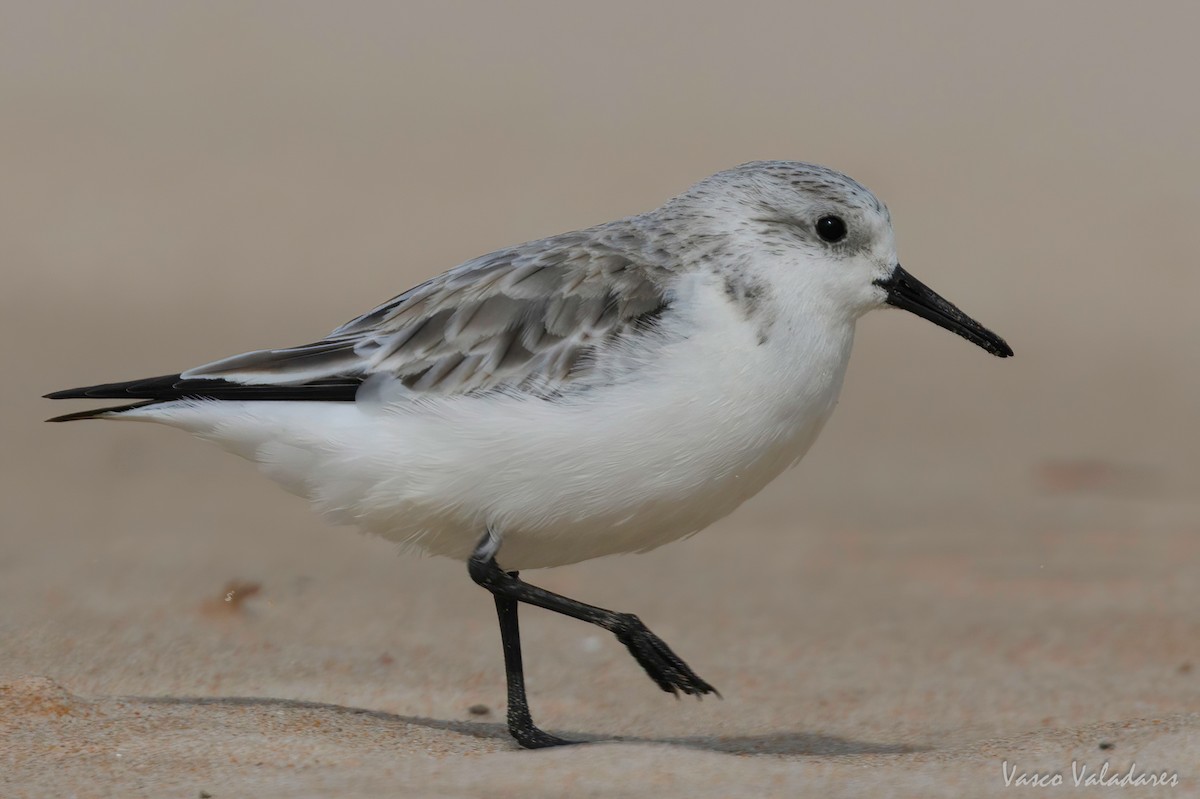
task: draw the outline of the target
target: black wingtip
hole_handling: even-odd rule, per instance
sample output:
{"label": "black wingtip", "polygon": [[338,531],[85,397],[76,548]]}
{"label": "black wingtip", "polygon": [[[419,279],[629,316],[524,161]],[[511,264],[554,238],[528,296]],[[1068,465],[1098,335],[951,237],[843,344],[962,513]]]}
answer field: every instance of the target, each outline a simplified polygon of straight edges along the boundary
{"label": "black wingtip", "polygon": [[[130,401],[144,400],[162,402],[184,399],[240,400],[247,401],[354,401],[364,378],[358,374],[328,377],[302,384],[245,384],[219,378],[184,378],[180,373],[138,380],[66,389],[43,395],[48,399],[102,399]],[[91,417],[69,415],[55,420],[69,420]]]}
{"label": "black wingtip", "polygon": [[83,393],[84,389],[77,388],[75,389],[70,389],[53,392],[43,395],[43,398],[52,400],[76,398],[85,398],[87,394]]}
{"label": "black wingtip", "polygon": [[55,400],[68,399],[159,399],[176,398],[170,394],[181,379],[181,374],[171,374],[122,382],[92,385],[61,390],[44,395],[44,398]]}

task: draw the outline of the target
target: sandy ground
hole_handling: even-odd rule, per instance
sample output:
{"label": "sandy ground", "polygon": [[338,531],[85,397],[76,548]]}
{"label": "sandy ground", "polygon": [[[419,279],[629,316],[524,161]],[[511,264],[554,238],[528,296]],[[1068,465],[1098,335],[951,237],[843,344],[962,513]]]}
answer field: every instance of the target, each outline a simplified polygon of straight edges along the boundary
{"label": "sandy ground", "polygon": [[[1072,791],[1073,771],[1178,775],[1178,786],[1140,788],[1142,796],[1200,794],[1200,434],[1195,220],[1200,210],[1194,9],[1164,5],[1137,15],[1118,3],[1004,4],[985,11],[932,5],[807,9],[792,3],[699,8],[687,15],[610,3],[593,8],[203,3],[75,5],[8,2],[0,12],[1,191],[0,398],[0,797],[523,796],[1044,796]],[[672,701],[648,681],[615,641],[580,624],[532,610],[522,615],[534,713],[548,729],[598,743],[550,752],[519,752],[503,733],[504,679],[491,602],[457,563],[400,556],[387,543],[327,527],[244,463],[169,430],[103,424],[41,425],[62,408],[37,396],[66,386],[162,373],[251,348],[306,341],[416,281],[489,249],[650,208],[702,175],[759,156],[821,160],[857,176],[890,202],[905,266],[1009,339],[1018,356],[1004,363],[907,314],[878,314],[864,319],[840,409],[807,460],[734,515],[694,539],[648,554],[529,574],[548,588],[640,615],[724,695],[723,701]],[[1005,786],[1005,771],[1064,777],[1060,788]]]}

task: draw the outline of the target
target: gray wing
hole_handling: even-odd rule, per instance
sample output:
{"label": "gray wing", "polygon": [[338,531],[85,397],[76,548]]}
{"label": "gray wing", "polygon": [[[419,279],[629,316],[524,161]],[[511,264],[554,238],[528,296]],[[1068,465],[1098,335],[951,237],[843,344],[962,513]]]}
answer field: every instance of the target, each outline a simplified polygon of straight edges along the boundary
{"label": "gray wing", "polygon": [[360,381],[378,373],[398,379],[412,391],[457,394],[503,387],[536,393],[560,393],[592,371],[605,350],[633,331],[654,325],[669,303],[667,267],[654,266],[598,239],[594,230],[563,235],[482,256],[423,283],[342,326],[320,341],[297,347],[252,352],[217,361],[182,373],[182,380],[219,380],[245,385],[302,386],[341,380]]}

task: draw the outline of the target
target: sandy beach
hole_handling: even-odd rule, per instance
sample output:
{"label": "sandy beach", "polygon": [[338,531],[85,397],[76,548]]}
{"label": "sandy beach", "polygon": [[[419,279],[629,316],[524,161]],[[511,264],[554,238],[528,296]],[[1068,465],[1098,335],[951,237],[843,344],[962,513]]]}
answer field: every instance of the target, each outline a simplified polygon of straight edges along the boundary
{"label": "sandy beach", "polygon": [[[683,20],[665,8],[439,5],[12,3],[0,23],[4,191],[0,193],[0,400],[0,797],[761,797],[1187,796],[1200,794],[1200,379],[1194,223],[1200,208],[1193,35],[1200,13],[1183,5],[1140,16],[1118,3],[1012,4],[985,10],[703,5]],[[611,636],[555,615],[526,609],[522,620],[533,713],[548,730],[594,743],[544,752],[519,751],[504,731],[504,673],[492,602],[458,563],[397,553],[393,544],[327,525],[245,463],[173,430],[103,423],[43,425],[43,418],[81,407],[39,399],[56,388],[167,373],[245,350],[308,341],[414,283],[488,250],[649,209],[704,175],[755,158],[809,159],[847,171],[889,202],[905,267],[1010,341],[1017,357],[1002,362],[910,314],[876,313],[862,320],[839,410],[808,457],[735,514],[694,538],[650,553],[525,574],[548,589],[639,615],[724,696],[677,702],[657,689]],[[1174,778],[1170,786],[1073,786],[1082,777]]]}

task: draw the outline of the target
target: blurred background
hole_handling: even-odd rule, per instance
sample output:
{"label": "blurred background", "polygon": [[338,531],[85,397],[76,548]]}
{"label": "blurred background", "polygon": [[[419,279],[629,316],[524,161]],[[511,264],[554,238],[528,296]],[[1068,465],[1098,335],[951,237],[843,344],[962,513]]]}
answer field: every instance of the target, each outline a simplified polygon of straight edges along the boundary
{"label": "blurred background", "polygon": [[[671,709],[614,645],[565,620],[527,613],[536,705],[548,726],[661,736],[720,730],[770,739],[780,729],[818,728],[849,739],[939,741],[1198,709],[1197,536],[1200,526],[1197,216],[1200,212],[1195,4],[1098,2],[922,3],[627,3],[7,2],[0,6],[0,220],[3,484],[0,512],[0,674],[45,673],[78,693],[257,695],[310,699],[455,719],[471,701],[502,702],[503,676],[489,602],[457,564],[395,556],[388,544],[324,525],[246,464],[170,430],[105,424],[43,426],[40,419],[69,409],[38,397],[64,387],[165,373],[245,350],[310,340],[386,298],[475,254],[652,208],[707,174],[753,159],[815,160],[851,174],[890,204],[905,267],[1011,342],[1017,357],[1002,362],[914,316],[882,312],[863,319],[840,408],[808,458],[735,515],[692,540],[640,558],[616,558],[536,575],[546,586],[640,613],[732,701]],[[233,579],[262,587],[239,622],[198,611]]]}

